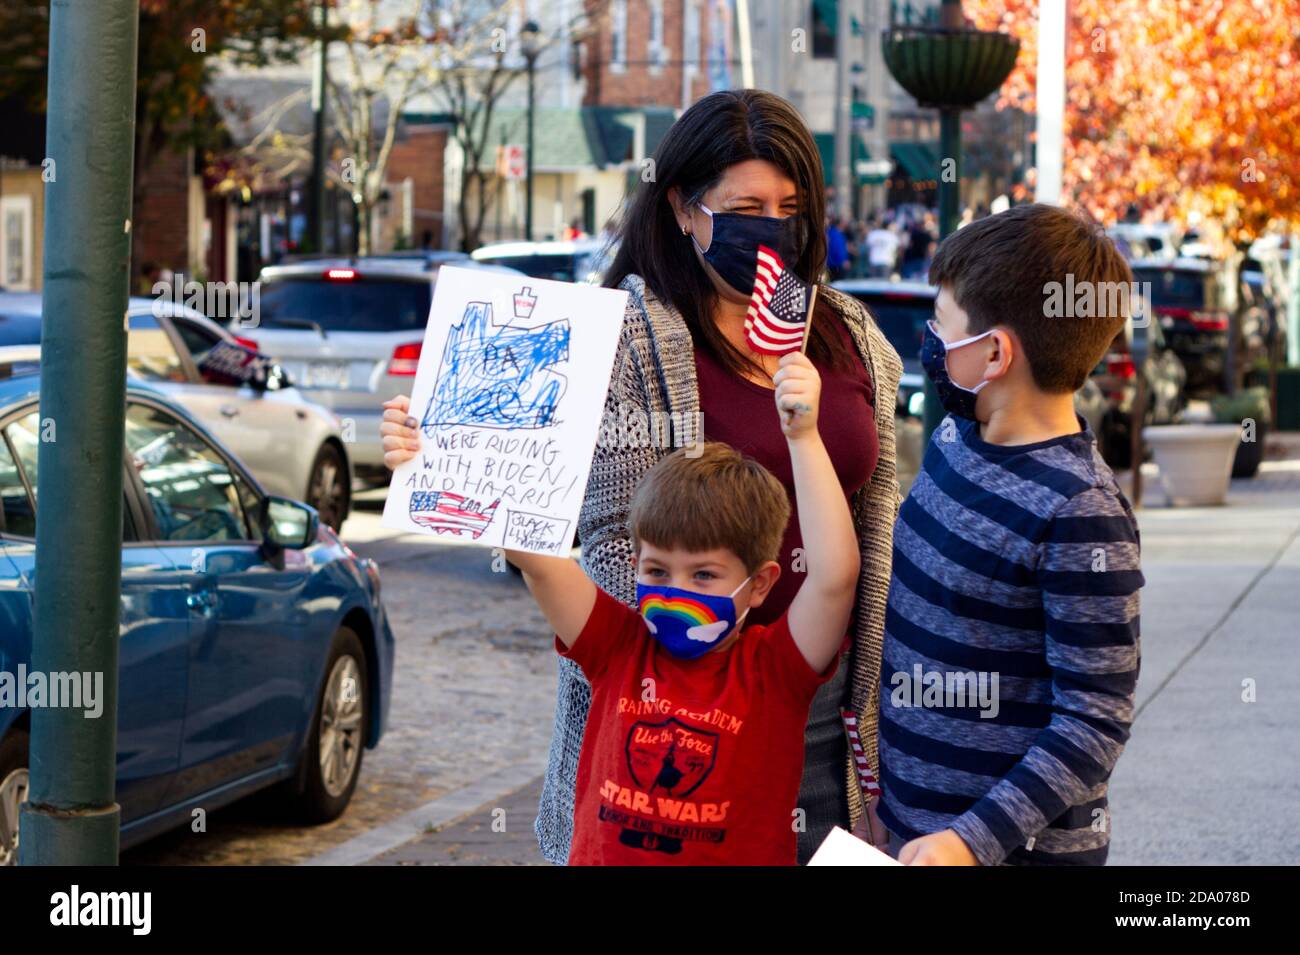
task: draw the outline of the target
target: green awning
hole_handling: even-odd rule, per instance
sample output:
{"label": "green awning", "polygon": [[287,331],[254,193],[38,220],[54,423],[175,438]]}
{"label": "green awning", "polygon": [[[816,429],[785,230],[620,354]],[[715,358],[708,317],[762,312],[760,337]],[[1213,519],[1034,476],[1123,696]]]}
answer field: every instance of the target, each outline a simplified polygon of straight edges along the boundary
{"label": "green awning", "polygon": [[[814,5],[818,18],[827,25],[832,36],[836,35],[838,31],[838,19],[839,15],[838,0],[814,0]],[[853,36],[863,36],[863,29],[862,24],[857,17],[851,14],[850,19],[851,32]]]}
{"label": "green awning", "polygon": [[[835,156],[834,133],[814,133],[814,138],[822,161],[824,185],[833,185]],[[857,162],[871,159],[870,152],[860,135],[854,135],[851,140],[851,170]],[[855,180],[858,185],[879,183],[883,181],[883,177],[856,175]]]}
{"label": "green awning", "polygon": [[838,0],[814,0],[814,6],[819,19],[827,25],[832,35],[836,34],[838,23]]}
{"label": "green awning", "polygon": [[897,163],[900,170],[913,181],[938,180],[940,174],[938,145],[932,143],[903,141],[890,143],[891,158]]}

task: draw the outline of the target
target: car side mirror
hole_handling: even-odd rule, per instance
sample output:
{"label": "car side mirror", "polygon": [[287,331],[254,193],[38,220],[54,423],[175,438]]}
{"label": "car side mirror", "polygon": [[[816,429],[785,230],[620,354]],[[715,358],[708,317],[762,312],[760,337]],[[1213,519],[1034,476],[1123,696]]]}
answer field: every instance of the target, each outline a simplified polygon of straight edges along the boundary
{"label": "car side mirror", "polygon": [[308,505],[285,498],[270,496],[263,499],[259,512],[259,526],[264,542],[277,551],[284,549],[300,550],[306,548],[316,541],[320,524],[318,512]]}

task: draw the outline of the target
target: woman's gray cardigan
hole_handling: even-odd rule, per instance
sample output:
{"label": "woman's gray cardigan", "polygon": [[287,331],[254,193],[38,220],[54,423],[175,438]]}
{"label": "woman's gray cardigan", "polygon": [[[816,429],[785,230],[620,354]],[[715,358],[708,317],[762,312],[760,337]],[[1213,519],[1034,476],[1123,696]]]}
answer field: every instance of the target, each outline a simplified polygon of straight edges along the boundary
{"label": "woman's gray cardigan", "polygon": [[[583,569],[600,587],[631,606],[635,584],[627,519],[632,494],[641,476],[673,448],[693,444],[700,419],[693,339],[680,313],[654,295],[638,275],[621,282],[630,295],[605,406],[604,417],[579,520]],[[893,527],[899,503],[895,453],[895,403],[902,366],[897,354],[860,302],[823,284],[817,293],[842,317],[873,380],[880,454],[871,480],[853,496],[852,508],[862,553],[854,620],[854,640],[851,655],[851,707],[861,715],[860,736],[872,769],[878,768],[876,738],[879,677],[885,607],[890,577]],[[591,692],[578,665],[560,657],[555,724],[536,828],[542,855],[554,864],[566,864],[572,834],[576,776]],[[851,751],[845,765],[850,822],[856,824],[864,809]]]}

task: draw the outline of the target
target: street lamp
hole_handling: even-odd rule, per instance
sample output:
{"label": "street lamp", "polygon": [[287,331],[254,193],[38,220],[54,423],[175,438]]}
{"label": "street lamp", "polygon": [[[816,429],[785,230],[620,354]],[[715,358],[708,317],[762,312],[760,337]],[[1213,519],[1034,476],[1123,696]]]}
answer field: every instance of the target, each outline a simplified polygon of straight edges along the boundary
{"label": "street lamp", "polygon": [[530,19],[523,26],[520,33],[520,43],[522,52],[527,62],[528,82],[527,103],[526,184],[525,237],[529,241],[533,241],[534,135],[534,86],[535,64],[539,51],[540,29],[536,21]]}
{"label": "street lamp", "polygon": [[[959,0],[942,0],[938,27],[893,24],[883,35],[883,59],[894,79],[924,107],[936,107],[940,113],[941,157],[949,166],[939,175],[938,192],[940,236],[941,240],[957,230],[962,157],[960,114],[991,94],[1004,82],[1014,66],[1019,49],[1019,40],[1001,32],[979,31],[966,26]],[[932,383],[925,382],[924,428],[927,439],[942,418],[940,405]]]}
{"label": "street lamp", "polygon": [[325,249],[325,128],[328,42],[325,38],[325,31],[328,25],[328,13],[325,0],[319,0],[315,12],[316,38],[314,44],[314,60],[312,98],[313,130],[311,189],[308,206],[309,214],[309,225],[306,236],[308,248],[317,253],[323,253]]}

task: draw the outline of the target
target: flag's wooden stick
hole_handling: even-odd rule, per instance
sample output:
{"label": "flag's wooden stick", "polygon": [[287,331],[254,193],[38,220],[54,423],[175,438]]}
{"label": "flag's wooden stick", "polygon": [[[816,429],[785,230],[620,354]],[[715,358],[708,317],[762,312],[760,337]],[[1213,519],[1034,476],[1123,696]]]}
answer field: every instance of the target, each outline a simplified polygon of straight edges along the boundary
{"label": "flag's wooden stick", "polygon": [[809,299],[809,304],[806,316],[804,337],[799,351],[806,352],[818,288],[818,285],[814,282]]}
{"label": "flag's wooden stick", "polygon": [[[800,349],[800,353],[806,353],[812,318],[814,308],[817,294],[817,285],[813,283],[811,293],[809,297],[809,303],[806,315],[804,336]],[[799,412],[795,410],[791,409],[785,411],[785,422],[787,425],[793,421],[795,417]]]}

